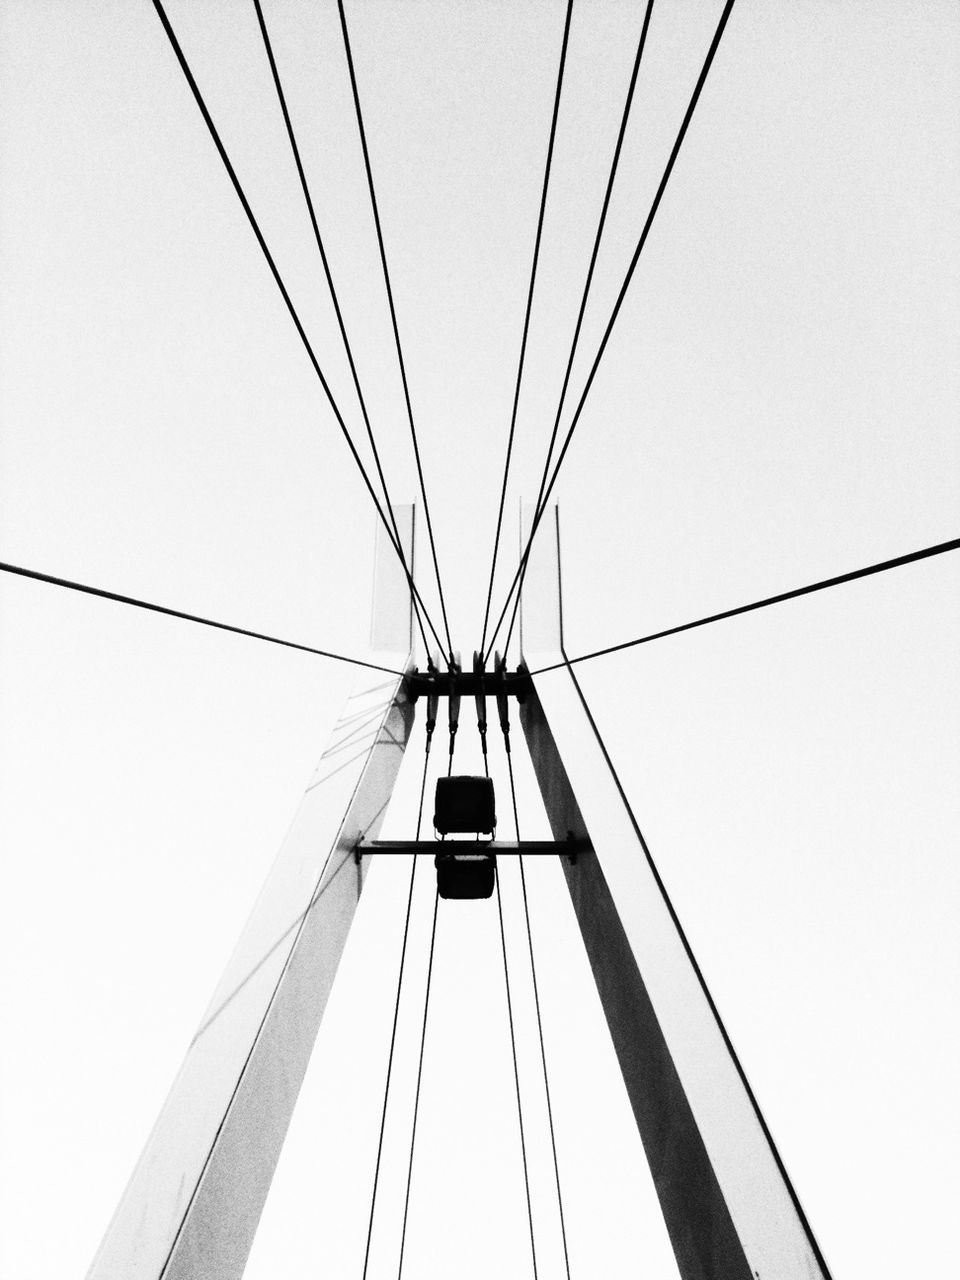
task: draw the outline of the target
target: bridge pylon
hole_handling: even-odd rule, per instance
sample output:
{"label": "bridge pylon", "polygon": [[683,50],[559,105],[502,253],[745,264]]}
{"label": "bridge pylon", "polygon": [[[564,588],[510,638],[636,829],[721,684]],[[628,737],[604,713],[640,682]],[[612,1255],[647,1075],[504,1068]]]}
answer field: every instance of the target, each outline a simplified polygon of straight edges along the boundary
{"label": "bridge pylon", "polygon": [[[435,842],[381,842],[379,835],[419,705],[476,693],[517,699],[519,720],[552,831],[553,842],[484,844],[489,856],[544,855],[559,858],[682,1280],[829,1280],[829,1273],[733,1048],[564,650],[558,511],[548,510],[530,559],[521,607],[521,664],[515,672],[459,673],[455,689],[447,675],[417,671],[409,587],[388,540],[378,533],[370,660],[397,673],[367,672],[357,682],[342,713],[87,1275],[92,1280],[240,1280],[373,856],[436,853]],[[395,508],[406,563],[414,564],[414,507]]]}

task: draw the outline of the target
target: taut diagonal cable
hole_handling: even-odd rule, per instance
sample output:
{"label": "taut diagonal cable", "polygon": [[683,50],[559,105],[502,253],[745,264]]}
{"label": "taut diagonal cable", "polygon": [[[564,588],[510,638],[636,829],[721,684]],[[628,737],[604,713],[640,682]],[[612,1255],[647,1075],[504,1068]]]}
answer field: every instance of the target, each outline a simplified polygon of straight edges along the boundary
{"label": "taut diagonal cable", "polygon": [[435,895],[424,1005],[421,1041],[419,1055],[414,1108],[404,1206],[398,1268],[398,1280],[401,1278],[406,1238],[418,1116],[421,1091],[426,1034],[435,946],[439,893],[438,889]]}
{"label": "taut diagonal cable", "polygon": [[229,624],[96,587],[7,563],[0,562],[0,571],[159,614],[276,645],[333,659],[341,662],[398,676],[403,676],[403,672],[377,664]]}
{"label": "taut diagonal cable", "polygon": [[530,674],[535,675],[580,663],[684,632],[843,584],[955,550],[960,549],[960,537],[888,560],[730,609],[571,658],[538,669]]}
{"label": "taut diagonal cable", "polygon": [[346,56],[376,232],[401,378],[403,391],[428,533],[447,645],[448,659],[452,661],[453,649],[443,591],[440,570],[425,484],[406,370],[389,272],[359,95],[343,1],[337,0]]}
{"label": "taut diagonal cable", "polygon": [[[369,1218],[362,1275],[365,1280],[368,1270],[377,1193],[384,1138],[385,1126],[395,1048],[397,1028],[408,938],[415,879],[418,859],[415,853],[412,859],[411,875],[408,894],[399,972],[384,1094]],[[423,770],[415,838],[419,841],[433,728],[428,721]]]}
{"label": "taut diagonal cable", "polygon": [[[402,945],[385,1082],[377,1150],[362,1274],[365,1280],[368,1270],[371,1243],[383,1147],[385,1127],[396,1041],[396,1037],[408,940],[411,910],[418,859],[415,854],[412,858],[412,864],[407,901]],[[426,761],[425,760],[424,777],[426,773]]]}
{"label": "taut diagonal cable", "polygon": [[484,617],[480,653],[484,653],[508,480],[518,409],[536,277],[555,140],[573,5],[573,0],[568,0],[564,25],[557,79],[532,262],[508,438]]}
{"label": "taut diagonal cable", "polygon": [[[525,548],[491,641],[491,647],[510,604],[510,599],[518,585],[528,561],[532,544],[593,383],[651,228],[698,102],[735,1],[727,0],[692,94],[633,255],[571,421],[551,477],[534,517]],[[519,601],[519,592],[514,603],[513,619],[515,619]]]}
{"label": "taut diagonal cable", "polygon": [[318,378],[370,497],[387,533],[390,542],[399,558],[413,590],[413,586],[400,545],[396,539],[374,489],[299,316],[217,130],[211,115],[160,0],[153,0],[154,7],[228,175],[309,359]]}
{"label": "taut diagonal cable", "polygon": [[575,691],[605,763],[631,824],[647,865],[697,983],[708,1006],[727,1053],[765,1139],[779,1174],[824,1280],[832,1280],[831,1274],[766,1120],[731,1039],[648,845],[631,812],[627,797],[577,676],[569,665],[562,640],[560,651]]}
{"label": "taut diagonal cable", "polygon": [[[585,279],[554,421],[534,509],[535,513],[540,509],[548,479],[554,450],[580,336],[621,154],[647,38],[654,0],[647,1],[629,83],[589,263]],[[516,615],[515,607],[508,630],[504,651],[508,649]],[[522,590],[525,568],[524,564],[517,587],[517,601]]]}
{"label": "taut diagonal cable", "polygon": [[518,852],[518,857],[535,1007],[552,1153],[566,1275],[570,1279],[570,1266],[553,1115],[538,985],[534,953],[523,857],[519,851],[520,837],[516,794],[509,740],[509,735],[504,733],[512,803]]}
{"label": "taut diagonal cable", "polygon": [[[420,612],[421,606],[426,617],[426,609],[413,582],[412,567],[408,568],[402,548],[402,541],[394,512],[354,358],[320,230],[281,80],[260,0],[253,0],[267,58],[313,232],[336,317],[388,513],[407,577],[414,609],[425,650],[429,647]],[[428,622],[438,645],[440,640],[428,616]]]}
{"label": "taut diagonal cable", "polygon": [[538,1273],[527,1155],[514,1024],[506,945],[501,896],[499,870],[495,867],[495,884],[505,983],[508,1018],[517,1106],[524,1183],[534,1278],[536,1280]]}

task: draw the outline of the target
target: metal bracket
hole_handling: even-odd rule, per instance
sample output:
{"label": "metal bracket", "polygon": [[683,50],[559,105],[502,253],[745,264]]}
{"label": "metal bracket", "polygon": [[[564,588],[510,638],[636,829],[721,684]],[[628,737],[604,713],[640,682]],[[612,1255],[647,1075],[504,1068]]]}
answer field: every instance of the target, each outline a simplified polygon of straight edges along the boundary
{"label": "metal bracket", "polygon": [[477,673],[473,671],[423,672],[415,669],[406,675],[405,688],[407,699],[414,704],[422,696],[441,698],[469,696],[475,697],[482,693],[496,697],[515,697],[521,705],[532,687],[527,669],[521,664],[515,672],[508,672],[504,669]]}

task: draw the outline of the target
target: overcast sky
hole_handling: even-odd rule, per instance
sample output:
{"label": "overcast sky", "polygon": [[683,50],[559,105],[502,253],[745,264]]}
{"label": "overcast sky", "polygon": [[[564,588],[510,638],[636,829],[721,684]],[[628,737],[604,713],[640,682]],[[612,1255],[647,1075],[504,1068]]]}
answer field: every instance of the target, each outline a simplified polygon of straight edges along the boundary
{"label": "overcast sky", "polygon": [[[960,523],[960,253],[960,13],[952,3],[739,0],[557,488],[562,512],[568,651],[581,652],[957,536]],[[835,1276],[944,1275],[955,1250],[957,1074],[960,567],[956,553],[582,667],[583,688]],[[367,646],[375,516],[149,2],[5,0],[0,5],[0,559],[359,657]],[[4,854],[3,1269],[18,1280],[84,1274],[354,678],[337,664],[0,575],[0,819]],[[468,655],[479,637],[563,21],[563,3],[351,2],[348,15],[454,641]],[[410,1277],[530,1274],[495,909],[481,902],[442,909],[407,1260]],[[407,874],[397,863],[371,874],[247,1273],[252,1276],[360,1275]],[[559,872],[538,866],[532,901],[573,1275],[676,1274]],[[534,497],[643,13],[638,1],[580,0],[575,9],[509,496],[500,598],[514,566],[517,500]],[[335,4],[263,0],[393,496],[410,502],[417,487]],[[352,429],[360,418],[248,0],[170,1],[169,12]],[[574,382],[582,385],[721,7],[712,0],[657,0]],[[418,895],[371,1277],[393,1275],[432,896],[427,868]],[[517,983],[541,1275],[561,1275],[516,885],[504,874],[505,912]],[[423,743],[418,726],[384,832],[411,838]],[[523,835],[546,834],[528,762],[518,760]],[[480,765],[468,736],[460,764]]]}

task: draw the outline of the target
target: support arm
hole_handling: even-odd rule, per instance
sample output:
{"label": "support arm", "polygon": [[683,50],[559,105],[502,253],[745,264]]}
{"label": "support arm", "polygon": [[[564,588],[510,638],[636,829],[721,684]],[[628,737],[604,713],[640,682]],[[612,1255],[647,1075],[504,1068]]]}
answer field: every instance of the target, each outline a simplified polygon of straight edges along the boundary
{"label": "support arm", "polygon": [[551,652],[561,669],[533,678],[533,689],[520,706],[520,718],[555,840],[586,841],[594,851],[561,864],[683,1280],[829,1280],[829,1273],[600,736],[572,669],[564,665],[558,527],[553,513],[556,532],[536,543],[524,594],[522,642],[528,665],[539,668]]}
{"label": "support arm", "polygon": [[[362,889],[367,859],[354,857],[359,841],[377,837],[414,719],[402,678],[380,679],[368,672],[351,696],[193,1041],[89,1272],[88,1280],[231,1280],[241,1277]],[[412,638],[409,596],[397,585],[392,547],[379,538],[372,644],[399,671],[409,666]],[[413,564],[413,507],[396,509],[409,563]],[[357,724],[369,720],[369,731],[357,737]]]}

